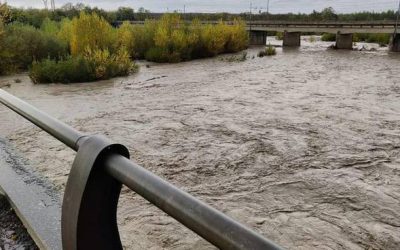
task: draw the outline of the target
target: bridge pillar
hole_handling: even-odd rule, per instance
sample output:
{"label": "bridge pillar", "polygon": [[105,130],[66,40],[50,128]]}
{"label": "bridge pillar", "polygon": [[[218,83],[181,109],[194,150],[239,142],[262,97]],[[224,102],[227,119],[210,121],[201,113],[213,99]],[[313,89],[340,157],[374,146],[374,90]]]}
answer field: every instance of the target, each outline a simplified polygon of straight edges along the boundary
{"label": "bridge pillar", "polygon": [[267,33],[264,31],[249,31],[250,39],[249,44],[252,45],[266,45],[267,37]]}
{"label": "bridge pillar", "polygon": [[300,46],[300,42],[301,34],[300,32],[289,32],[285,31],[284,33],[283,42],[283,46],[286,47],[298,47]]}
{"label": "bridge pillar", "polygon": [[345,49],[352,50],[353,48],[353,34],[343,34],[339,32],[338,32],[336,36],[336,48],[339,49]]}
{"label": "bridge pillar", "polygon": [[400,52],[400,34],[395,34],[397,35],[393,35],[390,42],[390,51],[395,52]]}

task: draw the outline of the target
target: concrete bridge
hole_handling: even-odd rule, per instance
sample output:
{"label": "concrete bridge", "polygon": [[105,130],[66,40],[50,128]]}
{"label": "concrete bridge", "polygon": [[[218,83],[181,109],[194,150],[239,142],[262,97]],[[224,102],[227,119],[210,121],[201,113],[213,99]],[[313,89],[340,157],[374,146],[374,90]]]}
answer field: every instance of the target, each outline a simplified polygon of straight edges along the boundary
{"label": "concrete bridge", "polygon": [[[300,46],[300,41],[301,33],[329,33],[336,34],[336,48],[341,49],[352,49],[353,45],[353,33],[368,33],[393,34],[393,37],[390,46],[391,51],[400,52],[400,29],[398,29],[395,35],[396,25],[396,21],[363,21],[341,22],[317,22],[271,21],[248,21],[246,24],[246,28],[250,34],[250,45],[266,45],[267,35],[268,32],[283,32],[283,47],[296,47]],[[144,21],[133,21],[132,24],[143,25]],[[202,24],[217,24],[217,21],[206,21]],[[116,23],[117,27],[120,23]]]}
{"label": "concrete bridge", "polygon": [[[250,44],[255,45],[264,45],[266,41],[267,32],[270,31],[284,32],[283,41],[283,46],[288,47],[295,47],[300,46],[300,39],[301,33],[329,33],[336,34],[336,47],[339,49],[352,49],[353,43],[353,34],[356,33],[395,34],[396,24],[394,21],[373,21],[351,22],[299,22],[277,21],[254,21],[252,22],[247,22],[247,29],[250,33]],[[391,50],[393,51],[400,52],[400,32],[398,29],[395,36],[394,34],[391,45]]]}

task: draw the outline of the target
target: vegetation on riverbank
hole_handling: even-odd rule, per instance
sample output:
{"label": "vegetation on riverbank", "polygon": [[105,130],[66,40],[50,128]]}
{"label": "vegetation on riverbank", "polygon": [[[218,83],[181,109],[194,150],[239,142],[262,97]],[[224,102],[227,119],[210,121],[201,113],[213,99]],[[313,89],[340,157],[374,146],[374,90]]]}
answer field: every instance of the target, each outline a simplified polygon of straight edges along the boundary
{"label": "vegetation on riverbank", "polygon": [[[390,42],[391,35],[389,34],[359,34],[355,33],[357,34],[353,34],[353,42],[358,42],[377,43],[381,45],[381,46],[388,45]],[[326,33],[322,35],[321,40],[324,41],[336,41],[336,34],[332,34]]]}
{"label": "vegetation on riverbank", "polygon": [[95,13],[81,12],[79,16],[72,19],[65,18],[58,22],[46,17],[39,28],[21,23],[2,20],[0,28],[0,75],[29,69],[32,80],[36,83],[42,83],[59,82],[63,83],[92,81],[106,79],[117,76],[123,76],[135,71],[138,67],[134,64],[133,59],[144,59],[156,62],[167,62],[174,63],[198,58],[215,56],[222,53],[231,53],[240,51],[248,47],[248,35],[243,21],[235,20],[233,25],[226,24],[222,21],[215,25],[204,25],[198,20],[187,23],[178,14],[166,14],[159,20],[147,20],[143,26],[136,26],[126,22],[116,29],[107,20]]}
{"label": "vegetation on riverbank", "polygon": [[128,23],[123,24],[120,29],[120,45],[130,48],[133,57],[150,61],[159,62],[176,62],[185,61],[198,58],[209,57],[224,53],[232,53],[240,51],[248,47],[248,35],[246,31],[244,22],[236,20],[233,25],[228,25],[221,21],[216,25],[202,25],[199,20],[188,23],[184,22],[179,15],[165,15],[158,21],[146,21],[144,26],[134,26]]}
{"label": "vegetation on riverbank", "polygon": [[284,33],[282,32],[277,32],[276,35],[276,40],[283,40],[284,36]]}

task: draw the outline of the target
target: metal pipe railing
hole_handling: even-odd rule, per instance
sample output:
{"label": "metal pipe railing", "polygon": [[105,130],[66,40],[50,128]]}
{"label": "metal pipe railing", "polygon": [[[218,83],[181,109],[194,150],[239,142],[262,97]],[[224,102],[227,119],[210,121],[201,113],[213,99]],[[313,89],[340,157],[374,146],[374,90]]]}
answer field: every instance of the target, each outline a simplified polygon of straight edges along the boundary
{"label": "metal pipe railing", "polygon": [[50,116],[29,104],[18,98],[1,89],[0,90],[0,102],[22,116],[48,133],[75,151],[76,151],[80,148],[77,144],[80,138],[84,136],[82,133],[65,124]]}
{"label": "metal pipe railing", "polygon": [[[265,238],[259,234],[233,220],[227,216],[190,195],[145,169],[132,162],[128,159],[118,154],[112,154],[107,156],[104,162],[107,173],[117,180],[131,189],[193,231],[214,245],[222,249],[280,249],[280,247]],[[51,117],[27,103],[0,89],[0,102],[16,112],[39,127],[65,144],[74,150],[78,151],[81,138],[86,136],[71,127]]]}

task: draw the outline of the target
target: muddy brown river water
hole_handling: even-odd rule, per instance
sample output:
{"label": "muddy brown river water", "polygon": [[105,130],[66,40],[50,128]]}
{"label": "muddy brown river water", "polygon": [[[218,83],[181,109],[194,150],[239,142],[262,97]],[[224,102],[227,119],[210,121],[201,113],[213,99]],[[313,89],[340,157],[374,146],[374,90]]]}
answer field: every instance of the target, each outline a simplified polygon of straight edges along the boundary
{"label": "muddy brown river water", "polygon": [[[0,85],[10,85],[4,89],[84,132],[103,134],[130,147],[132,158],[138,163],[288,249],[400,249],[400,55],[389,53],[385,47],[372,52],[326,50],[330,43],[304,41],[300,49],[279,49],[276,57],[256,58],[259,48],[249,48],[247,60],[243,62],[227,60],[231,55],[177,64],[154,64],[142,62],[140,72],[131,76],[102,82],[66,85],[33,85],[25,75],[0,78]],[[214,249],[208,243],[129,190],[124,190],[119,205],[119,223],[124,246],[128,249]],[[27,159],[62,192],[75,154],[57,141],[5,108],[0,106],[0,136],[8,138]],[[23,83],[13,83],[17,77]]]}

